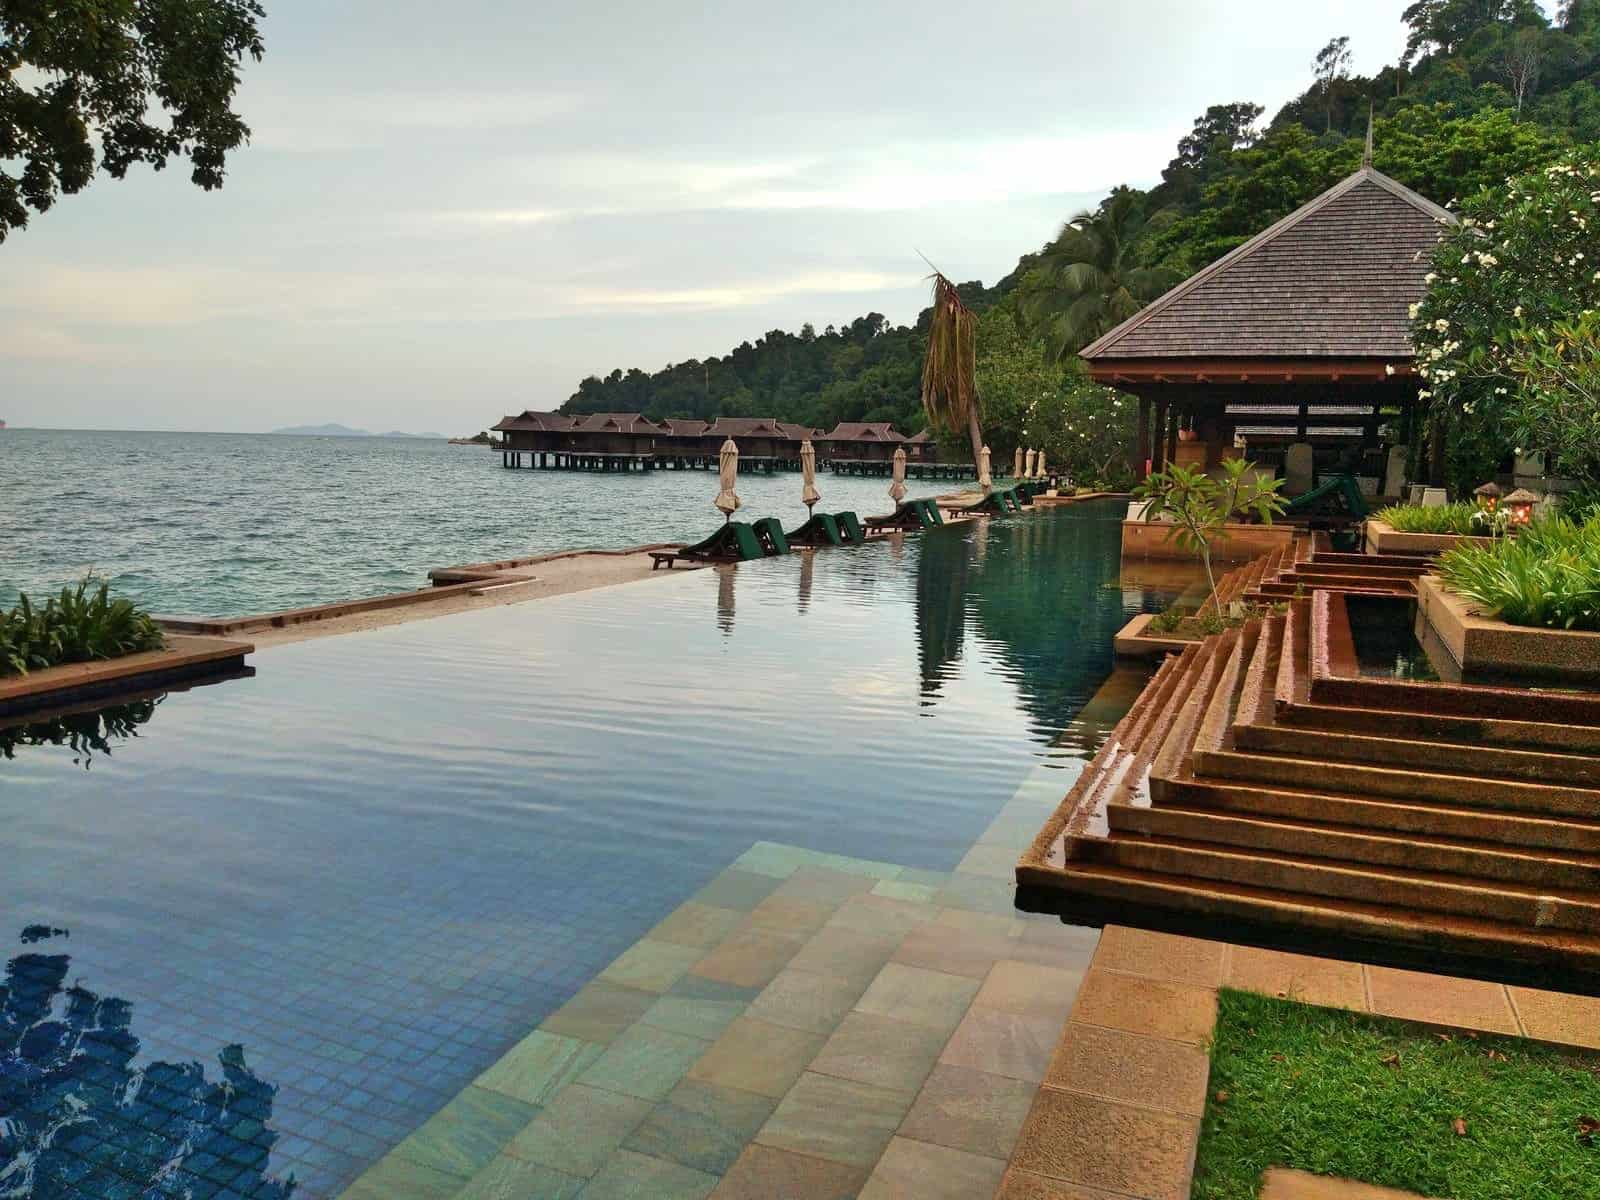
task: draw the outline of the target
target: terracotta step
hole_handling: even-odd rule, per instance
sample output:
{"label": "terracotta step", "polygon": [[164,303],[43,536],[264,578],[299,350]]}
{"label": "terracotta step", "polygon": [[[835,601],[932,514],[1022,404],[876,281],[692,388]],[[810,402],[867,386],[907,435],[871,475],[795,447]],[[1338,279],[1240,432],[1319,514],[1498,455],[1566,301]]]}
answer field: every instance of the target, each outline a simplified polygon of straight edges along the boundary
{"label": "terracotta step", "polygon": [[1600,754],[1600,727],[1466,716],[1454,716],[1371,708],[1347,708],[1310,704],[1291,704],[1278,707],[1274,716],[1277,725],[1333,732],[1409,738],[1443,743],[1530,748],[1577,753]]}
{"label": "terracotta step", "polygon": [[1528,849],[1524,847],[1328,824],[1317,821],[1225,813],[1201,807],[1174,808],[1163,805],[1146,809],[1118,808],[1111,812],[1111,832],[1197,843],[1210,843],[1275,853],[1395,868],[1562,889],[1600,889],[1600,854]]}
{"label": "terracotta step", "polygon": [[1374,903],[1397,909],[1431,911],[1531,928],[1556,928],[1600,934],[1600,893],[1565,890],[1463,876],[1314,858],[1207,843],[1114,835],[1095,845],[1087,860],[1180,879],[1234,884],[1345,901]]}

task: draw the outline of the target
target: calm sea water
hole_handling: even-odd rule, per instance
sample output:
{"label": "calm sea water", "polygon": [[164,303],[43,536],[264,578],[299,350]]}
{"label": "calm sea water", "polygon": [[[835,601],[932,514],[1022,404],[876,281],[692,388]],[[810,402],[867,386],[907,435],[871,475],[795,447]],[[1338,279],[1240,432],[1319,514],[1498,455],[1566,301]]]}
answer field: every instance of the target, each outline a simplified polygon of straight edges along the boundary
{"label": "calm sea water", "polygon": [[[480,447],[414,439],[41,430],[0,430],[0,606],[14,603],[18,591],[54,590],[91,570],[156,612],[227,617],[426,586],[429,568],[517,555],[700,539],[722,521],[711,502],[718,489],[713,472],[611,475],[502,469],[499,455]],[[749,516],[778,515],[790,528],[805,518],[799,474],[741,477],[739,491]],[[825,472],[819,482],[826,510],[888,511],[887,480],[836,479]],[[933,495],[957,485],[911,482],[911,496]]]}

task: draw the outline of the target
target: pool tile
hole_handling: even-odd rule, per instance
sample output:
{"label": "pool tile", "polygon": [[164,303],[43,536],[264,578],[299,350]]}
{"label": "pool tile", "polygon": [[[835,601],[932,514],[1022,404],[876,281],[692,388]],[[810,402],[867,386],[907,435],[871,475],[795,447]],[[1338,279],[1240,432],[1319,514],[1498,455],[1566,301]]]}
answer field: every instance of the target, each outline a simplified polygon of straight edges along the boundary
{"label": "pool tile", "polygon": [[537,1029],[511,1050],[475,1080],[475,1086],[534,1105],[546,1104],[561,1087],[579,1075],[600,1056],[604,1049],[601,1045]]}
{"label": "pool tile", "polygon": [[641,1018],[641,1023],[675,1033],[714,1041],[730,1023],[747,1009],[745,1000],[698,999],[669,993],[659,998]]}
{"label": "pool tile", "polygon": [[[979,982],[987,977],[996,962],[1012,956],[1018,949],[1018,940],[1003,932],[954,928],[941,918],[908,934],[894,954],[894,963],[964,976]],[[987,917],[991,922],[1000,918]]]}
{"label": "pool tile", "polygon": [[933,1029],[863,1012],[852,1012],[845,1017],[808,1068],[815,1072],[886,1088],[914,1091],[920,1087],[940,1055],[946,1036],[942,1029]]}
{"label": "pool tile", "polygon": [[821,866],[801,866],[773,894],[796,899],[807,899],[840,903],[854,896],[865,894],[873,889],[878,880],[873,876],[841,871]]}
{"label": "pool tile", "polygon": [[748,912],[773,892],[783,880],[777,877],[729,867],[721,873],[692,897],[693,901],[703,905]]}
{"label": "pool tile", "polygon": [[878,1160],[912,1103],[913,1092],[877,1087],[807,1071],[795,1084],[757,1135],[756,1141],[763,1145],[870,1169]]}
{"label": "pool tile", "polygon": [[529,1162],[502,1155],[473,1177],[451,1200],[557,1200],[574,1200],[587,1181],[582,1177],[565,1173],[539,1163]]}
{"label": "pool tile", "polygon": [[796,955],[804,943],[803,938],[742,924],[739,929],[718,947],[693,963],[693,974],[735,986],[762,988]]}
{"label": "pool tile", "polygon": [[788,1152],[753,1143],[746,1148],[712,1194],[712,1200],[855,1200],[868,1174],[865,1169]]}
{"label": "pool tile", "polygon": [[591,1176],[648,1115],[653,1106],[649,1101],[575,1083],[564,1088],[533,1122],[510,1142],[505,1151],[513,1157],[549,1166],[573,1175]]}
{"label": "pool tile", "polygon": [[1035,1084],[983,1071],[937,1064],[920,1091],[899,1133],[903,1136],[1001,1159],[1009,1157],[1038,1090]]}
{"label": "pool tile", "polygon": [[753,928],[773,931],[791,936],[809,936],[829,921],[838,905],[835,901],[786,896],[781,888],[748,912],[748,925]]}
{"label": "pool tile", "polygon": [[1019,850],[1007,844],[997,845],[980,842],[969,850],[956,867],[956,875],[970,875],[1006,881],[1014,880]]}
{"label": "pool tile", "polygon": [[540,1110],[537,1106],[481,1087],[470,1086],[397,1146],[395,1153],[444,1173],[468,1178],[493,1161],[507,1142],[529,1124]]}
{"label": "pool tile", "polygon": [[579,1079],[583,1084],[650,1100],[663,1099],[710,1045],[709,1041],[679,1034],[640,1023],[619,1035]]}
{"label": "pool tile", "polygon": [[649,992],[664,993],[705,954],[701,948],[651,940],[647,938],[637,942],[600,973],[600,980]]}
{"label": "pool tile", "polygon": [[883,897],[922,904],[931,904],[942,884],[923,884],[896,879],[877,881],[870,894]]}
{"label": "pool tile", "polygon": [[1219,986],[1222,980],[1226,943],[1118,926],[1109,926],[1103,931],[1094,960],[1095,967],[1176,983],[1212,988]]}
{"label": "pool tile", "polygon": [[1083,976],[1082,970],[1062,970],[1031,963],[1002,960],[995,964],[974,1001],[975,1006],[994,1008],[1024,1016],[1051,1020],[1058,1026],[1065,1021],[1070,1012]]}
{"label": "pool tile", "polygon": [[1015,910],[1015,884],[1013,879],[991,878],[957,872],[936,896],[935,903],[942,907],[963,909],[1006,916]]}
{"label": "pool tile", "polygon": [[1210,1062],[1204,1049],[1088,1025],[1069,1024],[1053,1055],[1043,1082],[1052,1087],[1195,1116],[1203,1115]]}
{"label": "pool tile", "polygon": [[623,1149],[619,1151],[596,1173],[582,1192],[584,1200],[704,1200],[718,1183],[718,1177],[686,1166]]}
{"label": "pool tile", "polygon": [[1061,1028],[1060,1021],[1048,1018],[1031,1018],[1000,1010],[974,1006],[966,1014],[938,1060],[943,1064],[977,1069],[1012,1078],[1037,1082],[1043,1079]]}
{"label": "pool tile", "polygon": [[846,929],[824,928],[810,939],[791,960],[789,966],[819,974],[868,982],[875,976],[894,952],[899,939],[893,935],[865,934]]}
{"label": "pool tile", "polygon": [[774,1098],[686,1079],[652,1112],[624,1143],[624,1148],[715,1174],[726,1173],[777,1105]]}
{"label": "pool tile", "polygon": [[449,1200],[462,1188],[464,1181],[459,1175],[445,1173],[392,1153],[381,1159],[363,1174],[343,1194],[342,1200]]}
{"label": "pool tile", "polygon": [[774,1024],[820,1034],[830,1033],[861,996],[864,987],[860,981],[838,978],[790,968],[779,973],[749,1006],[748,1016]]}
{"label": "pool tile", "polygon": [[1188,1200],[1199,1120],[1046,1088],[1042,1089],[1019,1138],[1013,1165],[1025,1171],[1122,1194],[1157,1200]]}
{"label": "pool tile", "polygon": [[772,1097],[783,1097],[826,1041],[824,1037],[744,1017],[735,1021],[689,1071],[688,1078],[699,1082],[740,1089]]}
{"label": "pool tile", "polygon": [[733,868],[747,872],[768,875],[781,879],[787,878],[800,867],[822,865],[826,856],[803,848],[768,842],[757,842],[734,861]]}
{"label": "pool tile", "polygon": [[655,993],[614,984],[602,979],[597,979],[584,987],[569,1001],[542,1023],[541,1029],[547,1032],[594,1043],[607,1043],[625,1029],[636,1023],[658,998]]}
{"label": "pool tile", "polygon": [[977,980],[889,962],[879,973],[855,1007],[860,1011],[949,1032],[958,1026],[980,987]]}
{"label": "pool tile", "polygon": [[866,895],[847,901],[839,907],[828,923],[829,927],[847,929],[864,934],[903,937],[912,930],[933,919],[935,913],[929,904],[877,895]]}
{"label": "pool tile", "polygon": [[668,996],[733,1003],[748,1004],[760,993],[762,987],[746,987],[704,977],[691,971],[676,982],[668,992]]}
{"label": "pool tile", "polygon": [[649,940],[710,949],[720,943],[742,921],[742,913],[735,909],[711,906],[691,900],[682,905],[647,934]]}
{"label": "pool tile", "polygon": [[1006,1168],[1005,1160],[976,1155],[955,1149],[894,1137],[859,1194],[859,1200],[970,1200],[975,1197],[989,1198],[999,1184]]}

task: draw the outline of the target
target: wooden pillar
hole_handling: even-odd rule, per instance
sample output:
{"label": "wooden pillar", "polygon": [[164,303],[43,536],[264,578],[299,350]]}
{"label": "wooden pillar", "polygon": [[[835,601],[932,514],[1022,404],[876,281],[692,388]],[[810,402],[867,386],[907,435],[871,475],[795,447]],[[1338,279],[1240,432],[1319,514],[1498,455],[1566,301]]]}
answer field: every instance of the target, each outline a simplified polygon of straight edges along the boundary
{"label": "wooden pillar", "polygon": [[1170,463],[1176,458],[1176,448],[1178,441],[1178,433],[1182,419],[1181,406],[1176,402],[1171,405],[1168,427],[1165,433],[1165,461]]}
{"label": "wooden pillar", "polygon": [[1166,432],[1169,415],[1169,401],[1163,394],[1155,403],[1155,429],[1156,441],[1154,449],[1152,466],[1154,471],[1159,472],[1165,469],[1166,461]]}
{"label": "wooden pillar", "polygon": [[1150,440],[1151,402],[1147,396],[1141,395],[1138,400],[1138,422],[1135,467],[1136,478],[1141,479],[1145,478],[1146,466],[1151,457]]}

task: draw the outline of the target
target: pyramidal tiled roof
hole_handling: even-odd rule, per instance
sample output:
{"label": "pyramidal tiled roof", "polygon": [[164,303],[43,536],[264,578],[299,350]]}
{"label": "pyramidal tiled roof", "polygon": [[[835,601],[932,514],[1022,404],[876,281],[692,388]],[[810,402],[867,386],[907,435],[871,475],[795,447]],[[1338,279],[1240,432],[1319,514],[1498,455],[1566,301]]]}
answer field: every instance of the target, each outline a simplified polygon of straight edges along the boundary
{"label": "pyramidal tiled roof", "polygon": [[1444,209],[1371,167],[1365,167],[1182,283],[1085,348],[1080,355],[1089,361],[1195,358],[1411,358],[1409,307],[1423,296],[1428,255],[1453,217]]}

